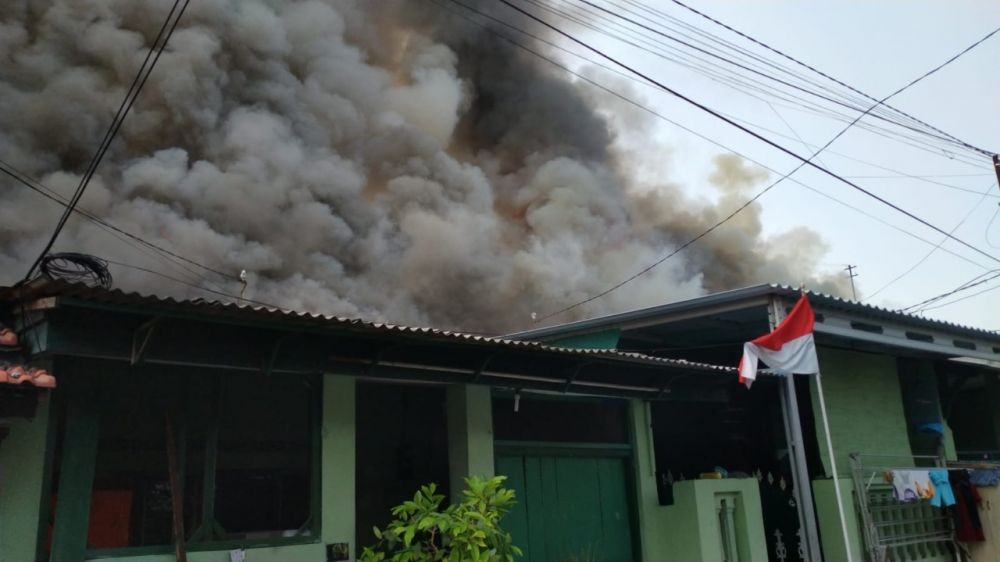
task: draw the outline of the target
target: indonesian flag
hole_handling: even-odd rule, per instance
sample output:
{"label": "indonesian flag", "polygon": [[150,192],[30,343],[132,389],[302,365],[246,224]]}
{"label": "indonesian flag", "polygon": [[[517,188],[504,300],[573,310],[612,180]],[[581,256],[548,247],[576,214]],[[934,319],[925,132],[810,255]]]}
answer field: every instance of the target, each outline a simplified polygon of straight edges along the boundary
{"label": "indonesian flag", "polygon": [[804,293],[788,316],[772,332],[744,344],[744,351],[739,366],[739,381],[749,388],[756,377],[759,360],[763,360],[772,370],[788,374],[796,373],[803,374],[818,373],[819,369],[813,333],[815,315]]}

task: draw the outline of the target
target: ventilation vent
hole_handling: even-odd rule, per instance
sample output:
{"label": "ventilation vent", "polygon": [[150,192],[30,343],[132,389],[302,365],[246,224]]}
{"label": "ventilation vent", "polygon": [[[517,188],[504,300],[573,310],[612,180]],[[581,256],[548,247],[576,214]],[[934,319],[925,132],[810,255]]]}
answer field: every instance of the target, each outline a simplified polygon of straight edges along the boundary
{"label": "ventilation vent", "polygon": [[884,329],[881,326],[858,321],[851,321],[851,327],[857,330],[871,333],[882,334]]}
{"label": "ventilation vent", "polygon": [[905,332],[906,338],[911,340],[925,342],[929,343],[933,343],[934,339],[932,335],[916,332],[908,331]]}

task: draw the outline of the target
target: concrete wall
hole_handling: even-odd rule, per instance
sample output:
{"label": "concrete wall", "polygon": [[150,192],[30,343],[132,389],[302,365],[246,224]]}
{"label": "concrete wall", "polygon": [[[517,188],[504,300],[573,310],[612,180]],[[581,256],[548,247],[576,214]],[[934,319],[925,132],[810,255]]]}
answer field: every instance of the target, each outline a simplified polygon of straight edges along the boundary
{"label": "concrete wall", "polygon": [[41,391],[34,419],[18,419],[11,422],[9,435],[0,443],[0,562],[24,562],[34,560],[38,540],[39,518],[44,482],[47,433],[49,420],[49,393]]}
{"label": "concrete wall", "polygon": [[763,562],[768,559],[760,503],[758,484],[755,479],[711,480],[691,480],[674,484],[674,506],[661,506],[658,499],[654,457],[649,415],[646,403],[640,400],[632,400],[630,410],[635,449],[635,478],[637,525],[640,532],[642,560],[670,561],[723,560],[715,505],[716,495],[724,493],[738,494],[737,511],[737,528],[742,531],[738,537],[741,560]]}
{"label": "concrete wall", "polygon": [[[818,351],[837,471],[843,477],[850,477],[849,453],[854,452],[909,456],[911,451],[895,357],[886,355],[820,348]],[[824,470],[827,475],[832,474],[825,436],[819,411],[817,388],[814,382],[811,387],[816,430]]]}

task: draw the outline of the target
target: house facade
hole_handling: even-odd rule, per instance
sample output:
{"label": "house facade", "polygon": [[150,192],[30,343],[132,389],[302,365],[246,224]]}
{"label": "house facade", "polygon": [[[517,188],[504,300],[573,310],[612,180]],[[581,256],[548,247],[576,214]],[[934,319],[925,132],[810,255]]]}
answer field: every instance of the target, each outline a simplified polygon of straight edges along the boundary
{"label": "house facade", "polygon": [[[228,562],[237,550],[249,561],[351,560],[374,539],[370,527],[386,523],[390,508],[430,481],[450,495],[459,494],[465,476],[505,474],[519,501],[504,523],[529,560],[843,560],[845,547],[865,556],[864,506],[854,506],[850,544],[841,541],[823,433],[817,429],[815,385],[806,377],[762,376],[750,391],[736,382],[735,366],[742,342],[767,331],[799,293],[776,287],[761,287],[498,339],[203,301],[179,301],[47,281],[3,293],[3,322],[18,329],[22,349],[9,358],[46,369],[58,383],[51,389],[26,383],[0,385],[0,560],[175,560],[174,529],[182,529],[187,560]],[[812,295],[838,477],[850,497],[853,453],[899,455],[919,464],[914,455],[979,458],[997,449],[996,376],[991,357],[1000,353],[1000,337]],[[905,559],[943,559],[945,548],[928,542]],[[921,429],[936,422],[943,428],[938,434]]]}
{"label": "house facade", "polygon": [[[821,418],[819,389],[814,376],[777,377],[778,383],[731,393],[727,408],[747,410],[756,399],[769,404],[749,417],[758,420],[766,411],[781,416],[774,424],[782,431],[770,444],[753,434],[753,424],[745,418],[734,426],[721,426],[719,433],[731,439],[752,439],[758,449],[774,450],[782,457],[777,469],[789,481],[796,510],[794,523],[768,503],[763,485],[761,510],[770,560],[859,560],[887,558],[897,560],[954,560],[950,516],[924,505],[902,504],[887,497],[882,472],[897,468],[946,465],[958,470],[972,462],[989,465],[998,458],[1000,407],[1000,334],[941,322],[824,295],[805,292],[816,314],[815,334],[835,464],[831,462]],[[773,329],[803,293],[795,288],[761,285],[591,320],[539,329],[512,336],[553,343],[575,339],[612,339],[614,348],[666,357],[678,357],[720,365],[737,365],[744,343]],[[679,441],[683,461],[704,470],[716,463],[751,470],[763,459],[734,458],[721,437],[713,437],[706,451]],[[846,510],[848,544],[844,544],[833,478],[837,477]],[[653,405],[663,419],[670,419],[670,406]],[[672,458],[658,470],[662,471],[679,462]],[[661,422],[650,420],[654,433]],[[701,413],[717,420],[719,413]],[[763,470],[775,470],[772,461]]]}
{"label": "house facade", "polygon": [[[390,508],[430,481],[448,494],[460,493],[464,476],[506,474],[520,500],[506,522],[529,560],[591,559],[612,560],[661,559],[684,543],[690,556],[716,558],[725,546],[763,561],[763,528],[755,517],[756,487],[737,480],[678,482],[674,502],[699,520],[670,519],[650,510],[659,503],[647,418],[649,402],[718,394],[735,376],[732,369],[605,349],[583,349],[395,326],[202,301],[177,301],[50,281],[40,281],[4,294],[4,323],[17,329],[22,350],[7,350],[6,359],[45,369],[55,379],[55,388],[44,388],[22,378],[0,385],[0,560],[174,560],[178,550],[173,534],[179,528],[188,561],[227,561],[238,555],[250,561],[351,560],[374,539],[370,527],[387,523]],[[728,547],[712,532],[721,522],[731,524]],[[730,501],[721,518],[712,505],[717,496]]]}

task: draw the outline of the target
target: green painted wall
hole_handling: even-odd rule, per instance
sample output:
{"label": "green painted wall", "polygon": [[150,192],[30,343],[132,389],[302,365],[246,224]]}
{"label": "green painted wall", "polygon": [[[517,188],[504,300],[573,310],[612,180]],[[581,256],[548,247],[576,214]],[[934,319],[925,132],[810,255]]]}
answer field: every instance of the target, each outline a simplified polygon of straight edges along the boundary
{"label": "green painted wall", "polygon": [[[836,495],[832,479],[813,481],[813,494],[822,544],[821,548],[825,559],[831,561],[848,560],[846,553],[840,519],[836,502]],[[849,547],[853,560],[860,561],[864,560],[862,553],[862,541],[856,506],[854,501],[853,482],[851,478],[840,478],[839,483],[845,506],[845,516],[847,520]]]}
{"label": "green painted wall", "polygon": [[[909,456],[911,451],[895,357],[890,356],[824,348],[818,350],[823,380],[823,385],[838,475],[850,477],[849,453],[854,452]],[[811,385],[812,399],[816,430],[824,472],[831,475],[830,462],[818,402],[817,388],[814,380]]]}
{"label": "green painted wall", "polygon": [[35,417],[30,420],[17,419],[10,423],[10,433],[0,444],[0,562],[20,562],[34,560],[38,540],[39,512],[41,506],[50,400],[48,392],[41,392]]}
{"label": "green painted wall", "polygon": [[741,560],[765,562],[767,554],[758,485],[756,479],[693,480],[677,483],[674,487],[674,506],[661,506],[658,499],[649,412],[646,403],[640,400],[632,400],[630,409],[635,448],[635,482],[638,522],[641,538],[642,560],[663,561],[723,560],[718,534],[718,522],[715,510],[715,495],[725,493],[738,494],[736,519],[738,528],[744,532],[738,537]]}
{"label": "green painted wall", "polygon": [[465,487],[464,478],[470,476],[492,477],[495,471],[493,441],[491,388],[486,386],[460,385],[452,385],[447,388],[447,413],[450,487],[453,500],[461,497],[461,493]]}
{"label": "green painted wall", "polygon": [[355,462],[356,382],[354,378],[326,374],[324,378],[323,418],[321,435],[322,443],[322,478],[321,482],[322,524],[321,536],[323,543],[349,543],[352,557],[356,556],[358,547],[355,543]]}

